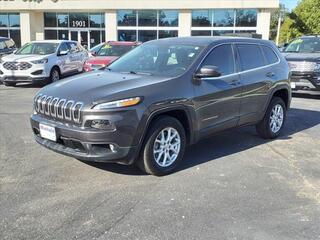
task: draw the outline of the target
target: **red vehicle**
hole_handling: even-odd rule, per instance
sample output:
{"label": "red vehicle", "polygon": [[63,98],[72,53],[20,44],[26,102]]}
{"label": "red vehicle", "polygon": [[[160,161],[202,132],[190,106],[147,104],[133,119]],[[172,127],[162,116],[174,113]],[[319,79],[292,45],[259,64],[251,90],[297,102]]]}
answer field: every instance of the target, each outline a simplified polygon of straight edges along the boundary
{"label": "red vehicle", "polygon": [[86,61],[84,65],[84,70],[88,72],[89,71],[91,71],[107,66],[118,58],[131,50],[142,43],[138,42],[134,42],[114,41],[108,41],[96,52],[91,52],[91,53],[93,57]]}

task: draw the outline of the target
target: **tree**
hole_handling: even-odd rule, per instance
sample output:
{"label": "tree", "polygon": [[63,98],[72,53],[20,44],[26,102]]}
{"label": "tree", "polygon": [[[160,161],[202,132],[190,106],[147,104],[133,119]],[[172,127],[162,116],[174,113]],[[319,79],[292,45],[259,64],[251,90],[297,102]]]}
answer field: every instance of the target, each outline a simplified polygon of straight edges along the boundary
{"label": "tree", "polygon": [[280,42],[287,42],[296,37],[303,35],[320,34],[320,26],[319,22],[320,16],[320,0],[301,0],[298,5],[291,13],[287,15],[281,28]]}

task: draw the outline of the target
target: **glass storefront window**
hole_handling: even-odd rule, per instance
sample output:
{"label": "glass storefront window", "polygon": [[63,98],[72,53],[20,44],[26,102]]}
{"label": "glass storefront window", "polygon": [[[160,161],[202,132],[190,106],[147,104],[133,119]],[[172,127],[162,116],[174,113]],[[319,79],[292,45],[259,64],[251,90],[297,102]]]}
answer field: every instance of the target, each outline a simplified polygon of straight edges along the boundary
{"label": "glass storefront window", "polygon": [[6,29],[0,29],[0,36],[4,37],[8,37],[9,35],[8,30]]}
{"label": "glass storefront window", "polygon": [[117,13],[117,18],[118,26],[135,26],[137,25],[136,16],[136,11],[130,10],[119,10]]}
{"label": "glass storefront window", "polygon": [[101,43],[101,39],[100,41],[101,35],[101,31],[90,31],[90,46],[91,48]]}
{"label": "glass storefront window", "polygon": [[234,26],[234,10],[229,10],[225,9],[221,10],[220,9],[218,10],[214,10],[213,13],[213,26],[216,27],[225,27]]}
{"label": "glass storefront window", "polygon": [[57,20],[56,13],[46,12],[48,13],[44,13],[44,26],[47,27],[57,27]]}
{"label": "glass storefront window", "polygon": [[8,14],[4,13],[3,15],[1,12],[0,17],[0,27],[7,27],[9,26],[8,19]]}
{"label": "glass storefront window", "polygon": [[102,24],[102,18],[101,13],[90,13],[89,17],[90,21],[90,26],[91,28],[95,27],[96,28],[100,28]]}
{"label": "glass storefront window", "polygon": [[165,11],[161,10],[160,12],[159,10],[159,26],[178,26],[178,11],[171,10],[167,10]]}
{"label": "glass storefront window", "polygon": [[44,31],[45,39],[48,40],[56,40],[58,36],[57,35],[57,30],[46,30]]}
{"label": "glass storefront window", "polygon": [[176,37],[178,36],[178,31],[176,30],[160,30],[159,33],[159,39],[163,38]]}
{"label": "glass storefront window", "polygon": [[88,13],[71,13],[69,14],[70,26],[72,28],[87,28],[89,27],[88,20]]}
{"label": "glass storefront window", "polygon": [[245,10],[236,10],[236,26],[239,27],[255,27],[257,24],[257,10],[252,9],[249,9]]}
{"label": "glass storefront window", "polygon": [[138,33],[138,37],[139,41],[144,42],[146,42],[152,40],[157,39],[157,31],[153,30],[139,30]]}
{"label": "glass storefront window", "polygon": [[192,11],[192,26],[197,27],[208,27],[212,26],[212,11],[208,10],[196,10]]}
{"label": "glass storefront window", "polygon": [[69,31],[67,30],[58,30],[58,39],[61,40],[67,40],[69,38],[68,33],[69,35]]}
{"label": "glass storefront window", "polygon": [[10,30],[10,38],[12,38],[15,42],[16,46],[19,47],[21,46],[21,35],[20,30]]}
{"label": "glass storefront window", "polygon": [[157,26],[157,11],[153,10],[140,10],[142,11],[138,11],[138,26]]}
{"label": "glass storefront window", "polygon": [[136,41],[137,39],[136,30],[118,30],[118,40],[121,41]]}
{"label": "glass storefront window", "polygon": [[233,34],[233,30],[214,30],[212,34],[214,36],[218,36],[231,35]]}
{"label": "glass storefront window", "polygon": [[20,14],[18,13],[14,14],[9,14],[9,21],[10,27],[20,27]]}
{"label": "glass storefront window", "polygon": [[69,23],[69,17],[67,13],[58,13],[57,15],[58,27],[67,27],[69,26],[68,21]]}
{"label": "glass storefront window", "polygon": [[191,31],[191,36],[211,36],[211,31],[209,30],[195,30]]}

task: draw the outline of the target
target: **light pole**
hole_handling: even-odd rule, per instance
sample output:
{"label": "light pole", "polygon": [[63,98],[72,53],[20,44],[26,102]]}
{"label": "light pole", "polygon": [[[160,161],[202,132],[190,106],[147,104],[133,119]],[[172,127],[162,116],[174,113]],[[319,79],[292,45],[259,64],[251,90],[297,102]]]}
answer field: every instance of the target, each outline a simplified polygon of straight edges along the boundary
{"label": "light pole", "polygon": [[279,17],[278,22],[277,32],[276,41],[276,45],[279,46],[280,32],[281,28],[281,24],[284,19],[285,14],[286,10],[285,12],[285,7],[282,5],[280,5]]}

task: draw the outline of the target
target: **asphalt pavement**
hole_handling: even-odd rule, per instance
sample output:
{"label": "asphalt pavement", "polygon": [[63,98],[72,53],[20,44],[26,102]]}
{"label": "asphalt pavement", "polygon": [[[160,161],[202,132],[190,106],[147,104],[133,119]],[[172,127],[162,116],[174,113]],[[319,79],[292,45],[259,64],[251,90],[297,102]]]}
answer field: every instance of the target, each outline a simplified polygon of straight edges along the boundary
{"label": "asphalt pavement", "polygon": [[320,239],[320,97],[316,95],[300,94],[294,96],[284,132],[279,139],[271,141],[262,140],[257,135],[253,126],[220,133],[187,149],[184,162],[176,173],[163,177],[144,175],[137,168],[113,164],[86,163],[54,153],[35,143],[29,123],[29,117],[32,111],[32,99],[38,89],[31,86],[6,87],[1,84],[0,89],[0,240],[15,240],[22,239],[43,240],[84,239],[137,239],[141,240],[192,239],[297,240],[313,240]]}

